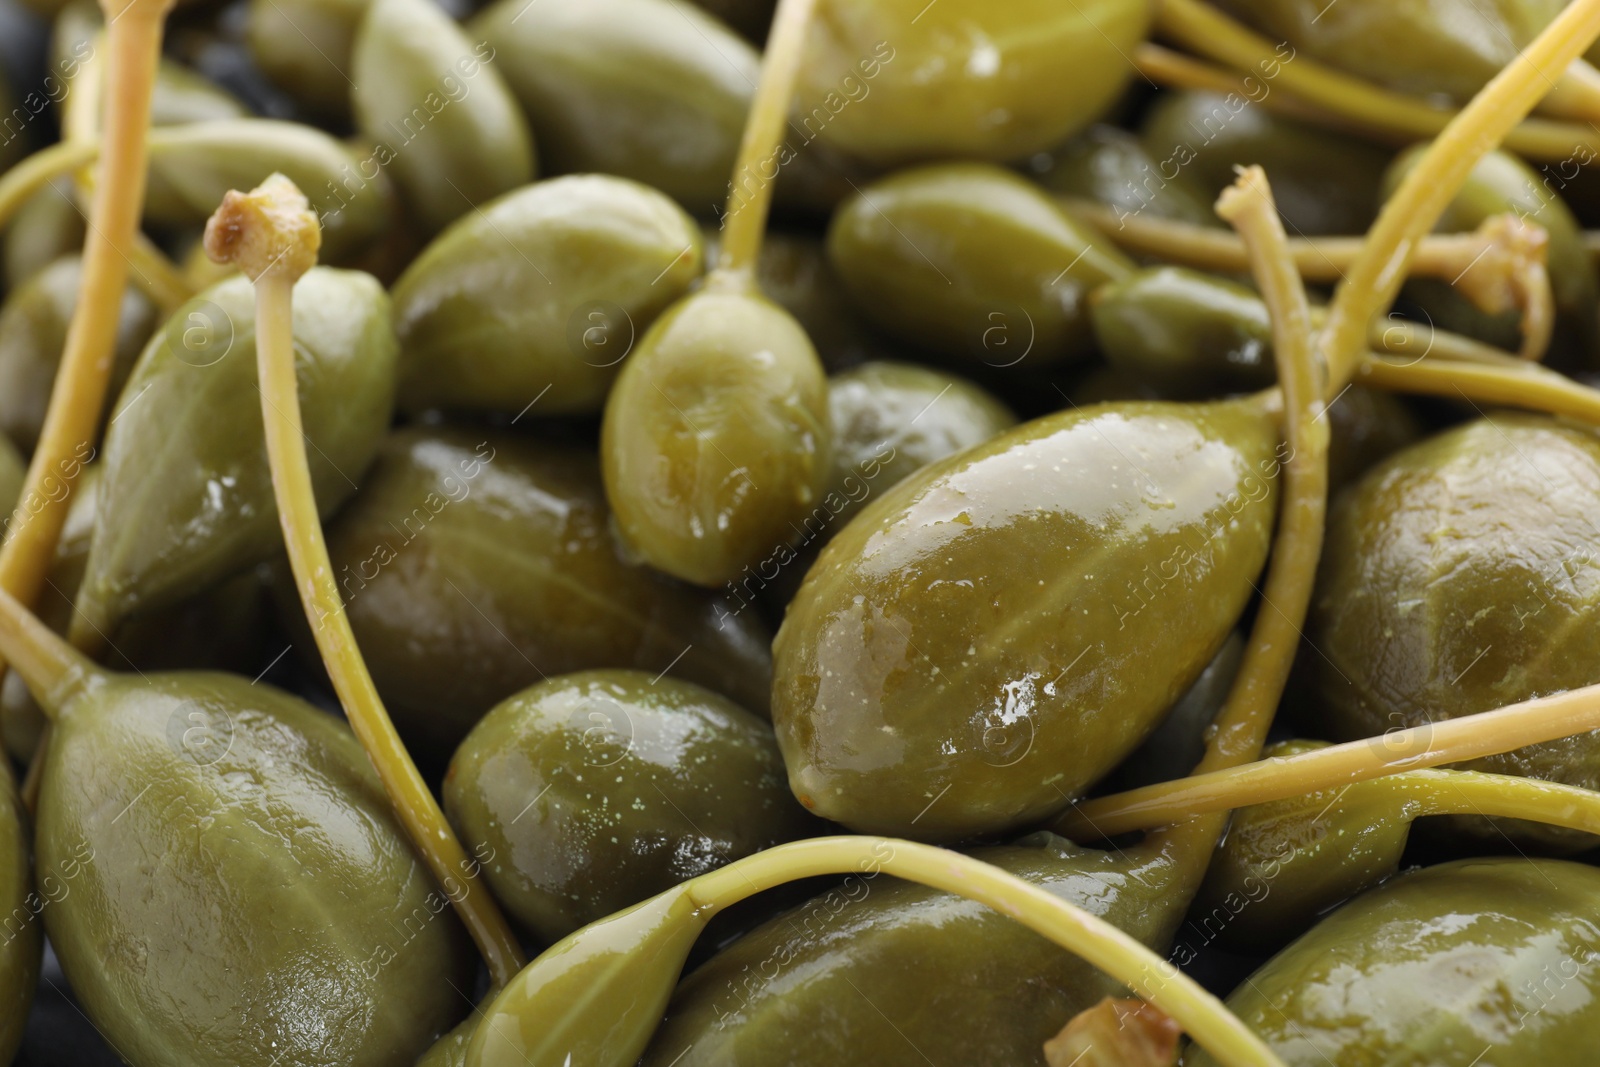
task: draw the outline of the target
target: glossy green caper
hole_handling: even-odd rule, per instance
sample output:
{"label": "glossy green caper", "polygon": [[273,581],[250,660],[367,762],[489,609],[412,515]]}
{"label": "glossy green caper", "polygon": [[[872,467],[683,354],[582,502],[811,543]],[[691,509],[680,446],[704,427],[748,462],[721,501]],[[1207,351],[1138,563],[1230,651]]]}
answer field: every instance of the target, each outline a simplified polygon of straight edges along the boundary
{"label": "glossy green caper", "polygon": [[1089,291],[1131,273],[1132,264],[1099,235],[1071,217],[1042,190],[1013,173],[985,164],[953,163],[911,169],[869,185],[835,214],[827,237],[830,260],[862,314],[895,337],[934,352],[979,361],[993,367],[1043,366],[1083,357],[1093,347],[1085,305]]}
{"label": "glossy green caper", "polygon": [[709,287],[675,305],[658,318],[626,362],[607,402],[602,430],[602,472],[619,535],[628,548],[661,571],[700,585],[721,586],[782,548],[799,533],[796,526],[821,499],[829,474],[830,436],[826,377],[815,351],[800,324],[780,307],[756,293]]}
{"label": "glossy green caper", "polygon": [[1047,0],[1012,0],[1002,5],[973,0],[948,0],[933,9],[918,0],[820,0],[796,88],[796,119],[808,140],[815,137],[879,168],[951,156],[1013,161],[1060,142],[1107,111],[1134,73],[1127,57],[1148,34],[1154,7],[1143,0],[1090,0],[1064,8]]}
{"label": "glossy green caper", "polygon": [[549,179],[510,193],[460,220],[425,249],[394,287],[395,318],[402,359],[401,405],[409,409],[458,408],[540,414],[598,413],[625,357],[660,312],[685,292],[702,271],[700,232],[682,208],[661,193],[632,181],[599,174]]}
{"label": "glossy green caper", "polygon": [[[124,618],[168,605],[274,555],[282,545],[256,386],[255,296],[250,281],[238,275],[206,290],[178,309],[146,347],[115,406],[105,443],[105,468],[97,502],[95,532],[76,606],[84,624],[107,634]],[[295,284],[293,327],[311,474],[320,509],[327,515],[351,493],[382,442],[392,416],[396,383],[397,346],[390,322],[390,300],[373,278],[358,272],[316,268]]]}
{"label": "glossy green caper", "polygon": [[[1508,153],[1494,150],[1480,159],[1435,228],[1444,233],[1471,231],[1493,216],[1510,213],[1547,231],[1547,269],[1557,314],[1556,334],[1552,339],[1552,357],[1563,357],[1591,365],[1595,362],[1595,344],[1600,341],[1600,276],[1585,246],[1583,232],[1571,210],[1549,186],[1545,175]],[[1446,280],[1421,278],[1408,281],[1405,291],[1438,327],[1478,337],[1514,351],[1520,346],[1519,311],[1492,316],[1477,309]],[[1385,193],[1390,192],[1417,163],[1427,146],[1421,144],[1397,157],[1384,178]]]}
{"label": "glossy green caper", "polygon": [[265,1067],[269,1064],[389,1064],[410,1062],[463,1013],[460,990],[471,985],[470,947],[450,908],[449,886],[436,887],[404,838],[364,751],[344,723],[287,694],[230,674],[104,675],[62,708],[49,749],[38,810],[36,854],[40,883],[57,878],[68,890],[43,912],[46,931],[83,1010],[128,1062]]}
{"label": "glossy green caper", "polygon": [[[1545,417],[1507,412],[1469,423],[1411,446],[1373,468],[1333,508],[1307,634],[1320,655],[1308,656],[1318,708],[1313,726],[1336,739],[1354,739],[1482,711],[1598,681],[1595,615],[1600,609],[1600,575],[1592,549],[1600,506],[1600,432]],[[1470,768],[1600,787],[1600,742],[1590,733],[1473,761]],[[1571,831],[1519,826],[1522,833],[1543,841],[1570,844],[1590,840]]]}
{"label": "glossy green caper", "polygon": [[[991,909],[967,900],[882,876],[871,868],[754,930],[684,979],[643,1061],[646,1067],[752,1067],[775,1063],[804,1067],[828,1064],[925,1065],[930,1054],[943,1064],[1043,1065],[1042,1044],[1078,1012],[1119,989],[1095,968]],[[1099,915],[1150,946],[1165,947],[1177,919],[1163,900],[1173,873],[1162,857],[1136,859],[1078,847],[1050,834],[1036,834],[1010,845],[980,849],[973,854]]]}
{"label": "glossy green caper", "polygon": [[357,495],[328,528],[329,551],[351,623],[380,692],[415,752],[449,754],[490,707],[547,676],[593,668],[635,668],[697,681],[764,715],[770,677],[769,637],[753,612],[732,611],[716,600],[623,561],[613,544],[595,459],[586,452],[543,446],[500,433],[411,429],[390,437]]}
{"label": "glossy green caper", "polygon": [[54,877],[35,888],[31,871],[31,848],[23,809],[10,768],[0,759],[0,1063],[12,1063],[23,1037],[39,974],[43,941],[40,913],[63,892],[63,885]]}
{"label": "glossy green caper", "polygon": [[829,378],[829,412],[833,435],[832,465],[824,501],[836,530],[843,527],[873,494],[882,492],[928,464],[985,441],[1015,426],[1017,418],[1001,401],[968,380],[946,373],[906,363],[871,362]]}
{"label": "glossy green caper", "polygon": [[[1226,837],[1215,852],[1189,917],[1190,928],[1204,941],[1246,951],[1276,948],[1308,928],[1319,914],[1396,873],[1409,836],[1411,821],[1382,781],[1367,781],[1246,808],[1233,814]],[[1326,747],[1322,742],[1292,741],[1268,747],[1263,758],[1282,758]]]}
{"label": "glossy green caper", "polygon": [[810,809],[853,829],[945,841],[1003,831],[1058,812],[1137,746],[1219,650],[1253,590],[1273,528],[1276,431],[1259,403],[1238,401],[1199,405],[1132,403],[1078,409],[1037,420],[921,470],[878,498],[828,544],[794,599],[774,644],[773,718],[794,792]]}
{"label": "glossy green caper", "polygon": [[359,251],[387,227],[393,193],[385,169],[393,156],[382,147],[354,150],[314,127],[266,119],[232,119],[155,128],[149,135],[149,175],[144,214],[148,222],[178,227],[204,224],[228,190],[253,188],[273,172],[285,174],[307,195],[322,227],[321,260],[334,263]]}
{"label": "glossy green caper", "polygon": [[351,92],[357,127],[365,138],[393,154],[389,165],[414,217],[425,232],[436,232],[474,207],[533,180],[536,164],[534,142],[523,115],[497,68],[485,61],[493,54],[486,44],[477,45],[431,0],[372,0],[353,42]]}
{"label": "glossy green caper", "polygon": [[[1258,970],[1228,1000],[1226,1005],[1267,1042],[1287,1067],[1364,1067],[1371,1064],[1427,1064],[1434,1067],[1538,1063],[1554,1067],[1584,1067],[1593,1062],[1595,1026],[1600,1025],[1600,982],[1591,964],[1600,929],[1594,918],[1594,902],[1600,894],[1600,870],[1556,860],[1480,859],[1446,864],[1407,874],[1346,904]],[[1183,1062],[1191,1067],[1212,1067],[1216,1060],[1194,1049]]]}
{"label": "glossy green caper", "polygon": [[1233,281],[1180,267],[1149,267],[1095,291],[1089,301],[1089,317],[1099,349],[1112,367],[1173,397],[1194,397],[1261,388],[1275,380],[1271,322],[1265,304],[1253,289]]}
{"label": "glossy green caper", "polygon": [[588,924],[740,857],[807,834],[819,826],[790,795],[770,725],[727,699],[692,683],[639,671],[605,670],[555,676],[500,703],[474,728],[457,751],[445,780],[444,801],[452,822],[477,855],[497,897],[524,927],[549,944]]}
{"label": "glossy green caper", "polygon": [[0,245],[3,249],[4,277],[8,290],[15,290],[35,274],[64,256],[77,254],[82,248],[86,228],[83,215],[76,204],[72,180],[58,177],[32,195],[19,207],[0,237]]}
{"label": "glossy green caper", "polygon": [[1380,202],[1379,187],[1391,154],[1364,141],[1277,115],[1240,94],[1184,92],[1164,95],[1147,111],[1139,133],[1160,174],[1178,172],[1213,198],[1236,179],[1235,166],[1262,165],[1269,176],[1277,206],[1291,235],[1348,234],[1364,232],[1374,219]]}
{"label": "glossy green caper", "polygon": [[1192,773],[1204,755],[1209,730],[1225,703],[1244,655],[1246,641],[1238,630],[1228,636],[1217,654],[1172,707],[1160,724],[1124,762],[1111,780],[1117,789],[1130,789],[1149,784],[1177,779]]}
{"label": "glossy green caper", "polygon": [[[56,260],[11,293],[0,307],[0,432],[30,452],[38,438],[78,297],[82,273],[81,259],[75,255]],[[121,390],[139,353],[158,323],[157,309],[131,285],[123,292],[112,360],[111,390]]]}
{"label": "glossy green caper", "polygon": [[1385,3],[1366,0],[1330,8],[1320,0],[1223,0],[1221,6],[1268,34],[1309,57],[1381,85],[1421,95],[1443,94],[1465,103],[1520,52],[1565,6],[1564,0],[1433,0],[1427,3]]}
{"label": "glossy green caper", "polygon": [[598,172],[631,178],[659,189],[697,214],[710,214],[722,204],[754,85],[759,77],[759,56],[745,40],[697,7],[668,0],[542,0],[529,6],[524,0],[499,0],[472,21],[469,32],[492,46],[495,63],[527,113],[547,168],[553,173]]}
{"label": "glossy green caper", "polygon": [[1222,225],[1203,191],[1193,184],[1193,175],[1170,159],[1155,159],[1137,136],[1118,127],[1097,124],[1060,148],[1037,156],[1030,165],[1039,183],[1052,192],[1096,200],[1116,211],[1119,218],[1142,215],[1205,226]]}
{"label": "glossy green caper", "polygon": [[350,114],[351,84],[348,76],[356,33],[371,0],[249,0],[247,30],[249,53],[262,73],[311,114],[340,119]]}

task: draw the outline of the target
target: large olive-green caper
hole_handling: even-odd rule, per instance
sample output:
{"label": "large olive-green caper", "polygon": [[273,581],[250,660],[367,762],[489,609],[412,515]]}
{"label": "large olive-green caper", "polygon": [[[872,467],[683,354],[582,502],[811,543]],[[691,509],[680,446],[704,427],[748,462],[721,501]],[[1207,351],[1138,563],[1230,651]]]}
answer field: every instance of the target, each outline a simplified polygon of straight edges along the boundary
{"label": "large olive-green caper", "polygon": [[[76,255],[56,260],[9,295],[0,309],[0,432],[30,452],[40,432],[79,293],[82,271],[81,259]],[[109,388],[119,391],[144,344],[158,323],[156,307],[131,285],[122,294]]]}
{"label": "large olive-green caper", "polygon": [[941,164],[902,172],[866,187],[834,215],[828,238],[830,260],[862,313],[893,336],[936,352],[1001,367],[1046,365],[1084,356],[1092,346],[1085,305],[1089,291],[1128,274],[1133,265],[1104,238],[1072,218],[1043,191],[1013,173],[985,164]]}
{"label": "large olive-green caper", "polygon": [[7,289],[15,290],[35,274],[64,256],[75,254],[82,248],[86,229],[84,216],[76,204],[71,178],[57,178],[41,188],[20,205],[0,238],[4,257],[4,277]]}
{"label": "large olive-green caper", "polygon": [[522,925],[547,942],[747,854],[805,835],[818,827],[790,795],[770,725],[725,698],[688,682],[638,671],[605,670],[555,676],[500,703],[473,729],[456,753],[445,781],[444,800],[452,822],[481,860],[485,876],[499,899]]}
{"label": "large olive-green caper", "polygon": [[[1306,656],[1321,712],[1315,726],[1343,741],[1474,713],[1600,681],[1600,563],[1593,555],[1600,504],[1600,433],[1542,416],[1506,413],[1471,422],[1405,449],[1374,468],[1333,508],[1307,634],[1318,654]],[[1476,768],[1600,788],[1600,747],[1594,734],[1583,734],[1473,761]],[[1570,831],[1518,826],[1539,840],[1570,843],[1590,840]]]}
{"label": "large olive-green caper", "polygon": [[955,156],[1010,161],[1054,145],[1099,117],[1110,106],[1134,73],[1127,57],[1148,34],[1154,6],[1144,0],[1089,0],[1064,7],[1047,0],[1010,0],[1002,5],[973,0],[946,0],[930,8],[924,0],[820,0],[796,92],[797,121],[807,138],[818,138],[878,167]]}
{"label": "large olive-green caper", "polygon": [[1366,0],[1330,6],[1323,0],[1224,0],[1223,7],[1285,44],[1289,57],[1302,50],[1307,56],[1379,84],[1416,94],[1444,94],[1465,103],[1509,62],[1565,7],[1565,0],[1431,0],[1427,3],[1385,3]]}
{"label": "large olive-green caper", "polygon": [[751,45],[696,6],[662,0],[498,0],[471,23],[471,33],[492,45],[495,62],[529,117],[545,165],[551,173],[600,172],[631,178],[661,190],[698,214],[709,214],[722,205],[760,63]]}
{"label": "large olive-green caper", "polygon": [[906,363],[870,362],[829,378],[829,412],[833,435],[832,464],[824,501],[834,529],[842,528],[870,496],[882,492],[928,464],[985,441],[1016,425],[1016,417],[1003,403],[973,383],[954,375]]}
{"label": "large olive-green caper", "polygon": [[393,153],[390,167],[412,213],[426,232],[434,233],[472,208],[533,179],[536,165],[533,140],[525,120],[497,68],[484,62],[491,50],[485,45],[475,46],[451,18],[430,0],[372,0],[355,38],[352,55],[353,107],[358,127],[364,137]]}
{"label": "large olive-green caper", "polygon": [[1238,630],[1230,634],[1216,655],[1173,706],[1161,723],[1125,761],[1109,781],[1119,789],[1129,789],[1183,777],[1191,773],[1204,756],[1209,733],[1231,690],[1245,651],[1245,641]]}
{"label": "large olive-green caper", "polygon": [[580,175],[540,182],[506,195],[457,222],[424,250],[395,286],[395,318],[402,359],[401,404],[408,408],[461,408],[539,414],[597,413],[638,335],[699,276],[702,263],[700,233],[688,215],[668,197],[636,182],[600,175]]}
{"label": "large olive-green caper", "polygon": [[[1287,1067],[1363,1067],[1374,1064],[1426,1064],[1432,1067],[1539,1064],[1549,1067],[1586,1067],[1593,1062],[1595,1027],[1600,1024],[1600,981],[1592,964],[1600,929],[1593,916],[1600,893],[1600,870],[1555,860],[1479,859],[1446,864],[1408,874],[1349,902],[1259,969],[1228,998],[1227,1006],[1268,1043]],[[1183,1060],[1189,1067],[1212,1067],[1217,1061],[1197,1049]]]}
{"label": "large olive-green caper", "polygon": [[[178,309],[143,352],[116,405],[105,441],[105,468],[97,503],[95,533],[76,607],[85,624],[108,634],[122,618],[171,604],[243,568],[272,557],[282,542],[263,433],[257,379],[254,293],[250,281],[237,275],[203,292]],[[302,410],[312,479],[322,513],[328,514],[351,493],[382,441],[393,412],[397,358],[388,297],[370,275],[317,267],[295,284],[293,325]]]}
{"label": "large olive-green caper", "polygon": [[797,537],[796,523],[816,505],[830,471],[826,378],[815,351],[801,326],[782,308],[755,293],[710,287],[676,304],[658,318],[624,366],[607,403],[602,431],[602,468],[607,492],[623,542],[652,566],[690,582],[717,587]]}
{"label": "large olive-green caper", "polygon": [[54,878],[67,888],[43,912],[46,930],[76,996],[101,1033],[130,1063],[251,1066],[408,1063],[463,1012],[460,993],[471,981],[470,947],[451,910],[449,889],[436,887],[412,852],[364,752],[346,725],[289,695],[233,675],[186,673],[100,676],[62,707],[46,760],[38,809],[36,854],[40,883]]}
{"label": "large olive-green caper", "polygon": [[774,722],[796,796],[815,812],[859,830],[943,841],[1002,831],[1059,811],[1136,747],[1214,656],[1242,611],[1265,558],[1273,524],[1276,434],[1272,421],[1255,401],[1198,405],[1126,403],[1079,409],[1037,420],[917,472],[872,503],[826,547],[793,602],[775,642]]}
{"label": "large olive-green caper", "polygon": [[613,545],[594,456],[524,441],[502,433],[413,430],[391,436],[357,495],[328,529],[329,552],[353,627],[378,687],[402,731],[418,752],[447,755],[490,707],[547,676],[591,668],[630,667],[689,679],[719,691],[750,710],[765,714],[770,684],[769,638],[753,612],[731,612],[717,601],[622,560]]}
{"label": "large olive-green caper", "polygon": [[[1042,1044],[1076,1014],[1119,987],[1084,961],[984,905],[880,875],[874,867],[748,934],[683,980],[643,1062],[648,1067],[764,1067],[775,1062],[800,1067],[872,1064],[878,1067],[925,1067],[927,1062],[1014,1067],[1044,1064]],[[1048,834],[1037,834],[1011,845],[979,849],[974,855],[1106,919],[1150,946],[1163,948],[1177,920],[1166,900],[1173,872],[1165,857],[1131,857],[1085,849]]]}
{"label": "large olive-green caper", "polygon": [[1272,355],[1272,326],[1266,306],[1255,291],[1236,282],[1180,267],[1163,266],[1148,268],[1097,289],[1089,300],[1089,318],[1101,352],[1112,367],[1173,397],[1196,397],[1261,388],[1276,379]]}
{"label": "large olive-green caper", "polygon": [[1184,92],[1164,95],[1148,110],[1141,128],[1141,138],[1161,173],[1180,173],[1200,187],[1203,195],[1214,197],[1235,180],[1235,166],[1262,165],[1271,181],[1275,202],[1291,234],[1346,234],[1366,231],[1380,204],[1379,185],[1391,154],[1366,142],[1277,115],[1238,94]]}
{"label": "large olive-green caper", "polygon": [[10,767],[0,759],[0,1063],[10,1064],[18,1051],[28,1019],[39,972],[43,941],[39,914],[61,890],[56,879],[40,887],[42,894],[33,887],[29,836]]}
{"label": "large olive-green caper", "polygon": [[263,73],[310,113],[337,119],[348,115],[351,102],[351,60],[355,35],[371,0],[249,0],[247,34],[250,55]]}
{"label": "large olive-green caper", "polygon": [[299,124],[261,119],[236,119],[201,122],[152,129],[149,136],[149,182],[145,204],[146,220],[175,227],[203,224],[228,190],[253,188],[273,172],[285,174],[307,195],[322,227],[322,260],[335,262],[360,250],[387,226],[392,191],[384,168],[393,158],[382,146],[362,151],[347,147],[320,130]]}
{"label": "large olive-green caper", "polygon": [[1116,211],[1118,218],[1141,215],[1207,226],[1222,225],[1202,190],[1193,185],[1193,172],[1186,172],[1171,160],[1153,158],[1137,136],[1118,127],[1097,124],[1060,148],[1035,158],[1031,166],[1040,183],[1053,192],[1097,200]]}
{"label": "large olive-green caper", "polygon": [[[1234,813],[1227,834],[1213,857],[1188,920],[1201,939],[1244,950],[1272,949],[1304,931],[1320,913],[1396,873],[1409,836],[1411,819],[1382,781],[1367,781],[1250,807]],[[1262,754],[1267,758],[1283,758],[1325,747],[1323,742],[1294,741],[1271,746]]]}
{"label": "large olive-green caper", "polygon": [[[1472,231],[1492,216],[1511,213],[1528,223],[1543,227],[1548,235],[1547,264],[1552,294],[1558,315],[1551,355],[1574,358],[1586,365],[1595,364],[1595,346],[1600,340],[1600,276],[1585,246],[1583,232],[1570,209],[1550,187],[1545,176],[1506,152],[1494,151],[1482,156],[1434,228],[1443,233]],[[1405,294],[1423,307],[1435,326],[1477,337],[1515,351],[1519,346],[1521,313],[1514,311],[1492,316],[1477,309],[1447,280],[1418,277],[1407,282]],[[1397,157],[1383,179],[1385,192],[1390,193],[1416,164],[1427,147],[1421,144]]]}

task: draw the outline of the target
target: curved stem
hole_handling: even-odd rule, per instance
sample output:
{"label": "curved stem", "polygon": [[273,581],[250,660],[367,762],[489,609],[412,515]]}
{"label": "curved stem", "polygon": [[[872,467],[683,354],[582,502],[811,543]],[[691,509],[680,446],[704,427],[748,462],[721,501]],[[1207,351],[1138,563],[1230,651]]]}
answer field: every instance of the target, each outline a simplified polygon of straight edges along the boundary
{"label": "curved stem", "polygon": [[1281,1067],[1281,1060],[1223,1004],[1177,968],[1111,924],[1001,869],[953,851],[901,840],[869,837],[829,837],[784,844],[737,861],[689,882],[690,895],[702,908],[719,910],[768,888],[804,877],[877,871],[977,901],[1020,922],[1094,965],[1179,1022],[1196,1041],[1226,1067],[1253,1065]]}
{"label": "curved stem", "polygon": [[[1406,266],[1418,242],[1430,231],[1479,160],[1535,106],[1553,79],[1600,36],[1600,0],[1574,0],[1509,64],[1495,76],[1445,128],[1383,206],[1360,255],[1337,290],[1319,343],[1330,370],[1330,390],[1342,390],[1360,361],[1372,320],[1391,304],[1406,274]],[[1182,5],[1197,6],[1197,0],[1163,0],[1163,10]]]}
{"label": "curved stem", "polygon": [[[1137,46],[1133,55],[1134,66],[1143,75],[1157,85],[1180,90],[1208,92],[1224,95],[1234,93],[1275,114],[1357,134],[1382,142],[1397,140],[1391,130],[1376,130],[1325,111],[1284,92],[1274,92],[1263,95],[1236,71],[1212,65],[1187,54],[1147,42]],[[1402,144],[1415,138],[1398,139]]]}
{"label": "curved stem", "polygon": [[1393,391],[1512,406],[1528,410],[1571,417],[1600,426],[1600,392],[1553,372],[1531,367],[1525,369],[1473,364],[1445,364],[1431,359],[1407,363],[1369,354],[1361,363],[1353,380],[1360,384]]}
{"label": "curved stem", "polygon": [[1395,775],[1381,781],[1397,797],[1411,801],[1410,817],[1457,815],[1513,818],[1600,835],[1600,792],[1556,782],[1468,770],[1424,770]]}
{"label": "curved stem", "polygon": [[[84,251],[82,281],[40,437],[29,465],[22,494],[0,551],[0,587],[25,605],[33,602],[41,589],[65,521],[71,490],[83,466],[82,457],[92,452],[109,381],[121,301],[127,278],[127,254],[137,233],[145,187],[150,104],[166,12],[172,0],[127,0],[125,5],[109,13],[106,78],[106,132],[102,147],[102,177],[92,203]],[[88,145],[63,146],[55,160],[60,174],[83,162]],[[45,483],[53,480],[64,491],[44,492]]]}
{"label": "curved stem", "polygon": [[[1520,373],[1529,370],[1527,362],[1503,350],[1468,337],[1407,320],[1392,317],[1374,320],[1369,343],[1377,353],[1406,358],[1412,362],[1427,359],[1437,362],[1467,363],[1512,368]],[[1313,309],[1313,322],[1317,325],[1325,318],[1320,309]]]}
{"label": "curved stem", "polygon": [[747,120],[732,176],[716,273],[724,284],[754,286],[754,274],[775,184],[782,161],[781,146],[810,23],[816,0],[780,0],[767,41],[760,79]]}
{"label": "curved stem", "polygon": [[[1201,55],[1243,71],[1256,71],[1254,88],[1243,78],[1230,89],[1254,100],[1261,94],[1264,83],[1270,88],[1269,102],[1278,90],[1293,95],[1336,120],[1343,127],[1377,134],[1378,139],[1400,144],[1431,138],[1443,132],[1461,112],[1380,87],[1290,51],[1287,57],[1269,40],[1200,0],[1160,0],[1157,22],[1159,32]],[[1559,78],[1564,65],[1540,62],[1543,68],[1557,71],[1553,78],[1540,73],[1536,95],[1493,141],[1505,139],[1507,147],[1540,161],[1556,162],[1570,157],[1576,149],[1600,150],[1600,136],[1587,124],[1534,120],[1518,124]],[[1571,54],[1576,57],[1588,46],[1582,43]]]}
{"label": "curved stem", "polygon": [[487,963],[494,983],[502,987],[526,964],[521,949],[401,741],[373,683],[344,610],[325,543],[311,481],[298,396],[292,327],[292,291],[295,280],[316,261],[317,223],[297,189],[277,174],[249,197],[230,192],[206,230],[207,249],[215,258],[234,258],[256,282],[258,370],[266,444],[282,531],[298,593],[328,673],[354,732],[370,758],[399,819],[419,853],[456,908]]}
{"label": "curved stem", "polygon": [[30,155],[0,175],[0,228],[6,226],[23,203],[54,179],[72,174],[88,163],[92,163],[100,154],[100,143],[62,141]]}
{"label": "curved stem", "polygon": [[1233,768],[1146,787],[1089,801],[1063,816],[1053,827],[1058,833],[1081,840],[1096,839],[1207,813],[1289,798],[1406,771],[1467,761],[1600,728],[1600,685],[1593,685],[1489,711],[1401,730],[1288,757],[1276,757]]}

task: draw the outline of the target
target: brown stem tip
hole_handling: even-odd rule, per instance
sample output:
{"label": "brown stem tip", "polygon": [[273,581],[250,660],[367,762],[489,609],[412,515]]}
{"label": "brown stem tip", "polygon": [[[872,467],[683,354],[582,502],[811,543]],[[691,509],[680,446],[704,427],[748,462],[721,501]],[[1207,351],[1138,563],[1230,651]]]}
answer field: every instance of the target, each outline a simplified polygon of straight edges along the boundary
{"label": "brown stem tip", "polygon": [[316,264],[320,243],[320,225],[305,196],[289,178],[275,172],[248,194],[230,190],[208,222],[204,234],[204,248],[213,262],[234,264],[254,282],[269,273],[284,276],[292,282]]}

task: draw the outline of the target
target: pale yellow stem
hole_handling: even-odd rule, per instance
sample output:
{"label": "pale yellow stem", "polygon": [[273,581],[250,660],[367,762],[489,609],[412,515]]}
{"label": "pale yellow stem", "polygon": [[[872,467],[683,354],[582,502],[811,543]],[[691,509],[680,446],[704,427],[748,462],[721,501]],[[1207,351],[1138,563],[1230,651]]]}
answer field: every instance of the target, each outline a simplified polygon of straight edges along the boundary
{"label": "pale yellow stem", "polygon": [[704,908],[719,910],[759,892],[800,878],[877,871],[979,902],[1019,922],[1084,959],[1129,988],[1179,1022],[1192,1037],[1225,1067],[1282,1066],[1277,1056],[1224,1005],[1177,968],[1111,924],[1005,871],[956,852],[902,840],[867,837],[824,837],[784,845],[747,857],[693,881],[690,896]]}

